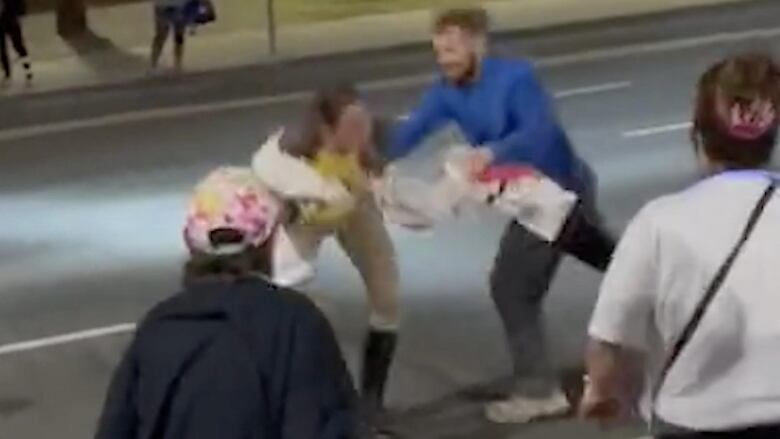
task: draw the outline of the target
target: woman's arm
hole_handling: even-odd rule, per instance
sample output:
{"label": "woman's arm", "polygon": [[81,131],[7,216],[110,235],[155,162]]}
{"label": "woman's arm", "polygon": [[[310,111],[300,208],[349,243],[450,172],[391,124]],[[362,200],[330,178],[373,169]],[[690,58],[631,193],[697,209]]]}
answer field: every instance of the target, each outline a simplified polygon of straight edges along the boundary
{"label": "woman's arm", "polygon": [[580,410],[583,416],[601,421],[608,421],[633,409],[633,401],[628,398],[638,386],[634,359],[637,353],[648,352],[648,342],[653,326],[658,280],[657,262],[658,258],[658,234],[649,209],[645,208],[631,223],[624,234],[605,277],[589,328],[590,342],[586,356],[589,384]]}
{"label": "woman's arm", "polygon": [[588,374],[586,378],[586,385],[580,412],[582,417],[600,422],[607,422],[617,419],[624,413],[629,402],[624,399],[625,393],[623,375],[631,365],[626,361],[627,356],[620,346],[612,344],[595,339],[591,339],[588,345],[586,353],[586,363]]}

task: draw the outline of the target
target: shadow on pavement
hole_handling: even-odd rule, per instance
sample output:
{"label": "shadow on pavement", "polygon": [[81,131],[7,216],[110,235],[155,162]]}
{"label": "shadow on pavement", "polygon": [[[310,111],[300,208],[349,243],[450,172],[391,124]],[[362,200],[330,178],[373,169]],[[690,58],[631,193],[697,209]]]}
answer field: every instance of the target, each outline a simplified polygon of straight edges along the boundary
{"label": "shadow on pavement", "polygon": [[[524,425],[502,425],[489,422],[484,415],[484,403],[504,396],[509,383],[508,378],[489,383],[468,388],[453,395],[407,411],[392,414],[387,421],[388,427],[401,439],[555,439],[606,439],[610,438],[621,439],[637,437],[641,431],[640,426],[632,425],[606,431],[574,419],[572,415],[547,419]],[[569,378],[566,373],[564,379]]]}
{"label": "shadow on pavement", "polygon": [[455,394],[419,407],[394,415],[388,421],[390,428],[402,439],[415,439],[419,438],[442,439],[508,439],[514,436],[521,427],[492,424],[485,419],[483,409],[484,404],[489,401],[504,396],[505,392],[509,383],[509,379],[502,379],[490,383],[469,387]]}
{"label": "shadow on pavement", "polygon": [[34,405],[33,401],[24,398],[8,397],[0,397],[0,418],[9,418],[17,414],[30,409]]}
{"label": "shadow on pavement", "polygon": [[93,30],[88,30],[85,34],[75,37],[64,39],[65,43],[81,58],[82,62],[99,76],[111,77],[115,76],[117,72],[129,72],[143,70],[147,65],[146,60],[142,57],[134,54],[118,46],[110,39],[97,34]]}
{"label": "shadow on pavement", "polygon": [[0,238],[0,263],[21,262],[27,260],[34,260],[43,256],[50,255],[57,250],[56,247],[47,243],[33,243],[15,240],[11,237],[4,236]]}

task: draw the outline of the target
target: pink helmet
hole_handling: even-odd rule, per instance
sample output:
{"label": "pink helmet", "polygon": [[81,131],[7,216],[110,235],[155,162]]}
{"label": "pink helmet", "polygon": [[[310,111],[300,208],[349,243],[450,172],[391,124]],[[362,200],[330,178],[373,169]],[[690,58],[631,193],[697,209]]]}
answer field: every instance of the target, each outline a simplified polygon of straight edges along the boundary
{"label": "pink helmet", "polygon": [[[258,246],[270,239],[280,219],[282,206],[278,199],[258,180],[250,169],[230,167],[223,167],[214,171],[197,186],[189,204],[184,233],[185,243],[191,252],[219,255],[227,255],[239,253],[251,246]],[[214,243],[211,237],[214,231],[227,229],[239,232],[243,239],[239,242],[227,244]]]}

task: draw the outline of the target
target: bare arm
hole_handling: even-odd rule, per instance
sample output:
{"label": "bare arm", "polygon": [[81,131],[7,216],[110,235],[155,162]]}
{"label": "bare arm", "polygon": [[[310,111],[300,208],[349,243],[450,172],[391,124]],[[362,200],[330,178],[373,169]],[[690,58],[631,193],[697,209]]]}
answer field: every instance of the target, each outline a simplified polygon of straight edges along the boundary
{"label": "bare arm", "polygon": [[612,421],[634,410],[637,390],[642,387],[638,359],[643,359],[642,355],[647,352],[650,332],[655,330],[653,317],[657,286],[657,273],[658,245],[656,228],[644,209],[628,227],[616,251],[611,265],[603,281],[599,298],[589,329],[591,339],[587,348],[586,361],[589,382],[580,412],[585,417],[603,422]]}
{"label": "bare arm", "polygon": [[631,365],[626,361],[627,356],[623,349],[619,346],[594,339],[590,339],[586,353],[587,378],[586,389],[581,408],[581,414],[584,418],[591,419],[601,422],[607,422],[619,418],[621,414],[627,410],[626,403],[621,396],[626,393],[622,386],[623,382],[622,375]]}

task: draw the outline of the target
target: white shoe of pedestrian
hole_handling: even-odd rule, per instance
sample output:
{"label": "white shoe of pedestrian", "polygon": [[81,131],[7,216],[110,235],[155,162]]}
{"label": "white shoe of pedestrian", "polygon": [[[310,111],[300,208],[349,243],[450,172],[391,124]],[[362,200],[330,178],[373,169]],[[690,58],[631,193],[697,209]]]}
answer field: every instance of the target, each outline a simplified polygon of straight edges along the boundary
{"label": "white shoe of pedestrian", "polygon": [[495,423],[504,424],[519,424],[528,423],[539,419],[563,415],[567,413],[571,407],[565,395],[559,391],[547,398],[533,398],[522,396],[513,396],[506,400],[495,402],[487,405],[485,412],[487,419]]}

